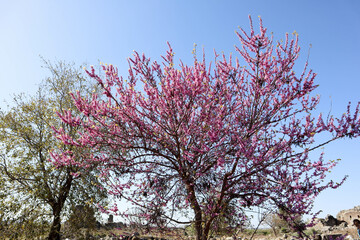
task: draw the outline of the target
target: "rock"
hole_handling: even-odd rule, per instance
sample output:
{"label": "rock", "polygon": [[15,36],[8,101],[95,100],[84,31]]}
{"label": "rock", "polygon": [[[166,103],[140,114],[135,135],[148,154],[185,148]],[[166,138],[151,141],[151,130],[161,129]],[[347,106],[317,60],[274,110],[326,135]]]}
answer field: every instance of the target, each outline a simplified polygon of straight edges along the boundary
{"label": "rock", "polygon": [[326,218],[321,220],[322,224],[325,226],[330,226],[330,227],[338,225],[337,224],[337,219],[335,218],[331,215],[327,215]]}
{"label": "rock", "polygon": [[337,238],[343,236],[340,234],[331,234],[327,235],[323,235],[322,238],[324,240],[336,240]]}
{"label": "rock", "polygon": [[346,228],[348,225],[348,223],[344,221],[339,225],[339,228]]}
{"label": "rock", "polygon": [[322,240],[322,236],[320,234],[316,234],[318,235],[315,235],[314,240]]}

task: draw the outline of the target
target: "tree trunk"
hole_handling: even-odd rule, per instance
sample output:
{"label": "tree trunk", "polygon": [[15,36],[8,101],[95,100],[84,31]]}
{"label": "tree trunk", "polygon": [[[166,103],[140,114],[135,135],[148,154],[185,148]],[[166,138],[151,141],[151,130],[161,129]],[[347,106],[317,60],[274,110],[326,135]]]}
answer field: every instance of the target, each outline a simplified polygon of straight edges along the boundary
{"label": "tree trunk", "polygon": [[203,234],[203,239],[207,239],[208,236],[210,231],[210,228],[212,220],[208,220],[204,225]]}
{"label": "tree trunk", "polygon": [[65,181],[64,185],[60,188],[59,193],[57,200],[53,201],[51,205],[52,205],[53,215],[54,218],[47,240],[60,240],[61,234],[60,236],[61,224],[61,212],[68,196],[70,191],[73,178],[68,170],[68,174]]}
{"label": "tree trunk", "polygon": [[195,213],[195,227],[197,235],[197,236],[196,240],[202,240],[204,239],[203,232],[202,219],[201,212],[200,208],[198,209],[194,209]]}
{"label": "tree trunk", "polygon": [[60,236],[61,222],[61,216],[60,218],[61,209],[62,207],[58,205],[53,207],[53,214],[54,218],[52,224],[47,240],[60,240]]}
{"label": "tree trunk", "polygon": [[188,182],[186,185],[187,191],[189,195],[191,206],[194,211],[195,217],[195,227],[196,233],[197,235],[196,240],[202,240],[206,239],[207,236],[204,236],[203,233],[202,216],[202,212],[200,207],[198,203],[195,195],[195,191],[193,186]]}

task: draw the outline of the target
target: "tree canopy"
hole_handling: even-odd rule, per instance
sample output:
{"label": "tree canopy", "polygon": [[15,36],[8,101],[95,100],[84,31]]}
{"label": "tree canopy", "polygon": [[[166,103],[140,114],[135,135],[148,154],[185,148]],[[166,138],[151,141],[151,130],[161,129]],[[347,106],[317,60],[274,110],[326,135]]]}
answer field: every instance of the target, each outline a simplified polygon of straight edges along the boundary
{"label": "tree canopy", "polygon": [[72,109],[73,113],[77,111],[68,93],[75,89],[86,95],[96,89],[81,75],[81,70],[70,64],[59,62],[54,65],[45,61],[45,66],[51,73],[51,77],[43,81],[34,96],[27,96],[23,94],[15,95],[12,106],[0,112],[0,146],[1,154],[0,171],[2,183],[0,187],[0,207],[1,235],[10,237],[16,234],[30,238],[48,233],[48,239],[60,239],[61,217],[70,211],[71,206],[79,204],[94,206],[105,200],[106,192],[98,187],[100,183],[95,174],[95,170],[89,169],[79,176],[80,169],[75,166],[69,166],[57,168],[49,161],[51,157],[49,153],[51,149],[71,150],[75,158],[81,157],[81,153],[87,150],[73,146],[65,145],[54,137],[53,127],[63,127],[64,131],[71,136],[76,137],[78,128],[67,125],[60,121],[56,114],[57,111]]}
{"label": "tree canopy", "polygon": [[[260,31],[256,33],[251,22],[249,33],[241,29],[237,35],[242,45],[235,49],[247,65],[242,66],[239,59],[216,53],[214,64],[207,64],[204,55],[201,60],[195,54],[193,65],[189,66],[181,62],[176,68],[173,50],[170,46],[161,64],[135,52],[129,63],[129,77],[120,77],[114,65],[104,65],[105,77],[99,76],[92,67],[88,73],[102,89],[104,100],[97,93],[87,97],[78,92],[72,93],[76,107],[82,113],[81,117],[71,111],[59,112],[60,119],[69,126],[79,129],[79,136],[69,136],[63,127],[57,129],[58,138],[67,146],[91,148],[92,152],[81,158],[75,158],[71,151],[51,152],[57,166],[76,166],[84,169],[96,165],[111,188],[111,194],[149,210],[143,217],[150,219],[154,217],[178,223],[188,223],[177,218],[181,211],[193,211],[187,222],[194,222],[198,240],[207,239],[210,229],[229,204],[237,207],[240,218],[245,216],[244,209],[254,206],[268,206],[285,211],[288,223],[304,214],[310,214],[314,198],[325,189],[339,187],[341,183],[323,182],[327,172],[337,164],[326,161],[322,155],[316,160],[309,158],[309,152],[337,139],[345,137],[358,137],[360,132],[359,104],[353,114],[349,105],[346,113],[338,118],[317,116],[313,114],[319,102],[319,97],[311,94],[317,86],[314,81],[316,76],[306,63],[303,72],[298,75],[292,70],[300,52],[296,33],[291,40],[287,33],[284,42],[275,42],[268,34],[260,19]],[[331,133],[329,138],[323,142],[315,142],[313,138],[323,132]],[[121,214],[115,204],[113,211]]]}

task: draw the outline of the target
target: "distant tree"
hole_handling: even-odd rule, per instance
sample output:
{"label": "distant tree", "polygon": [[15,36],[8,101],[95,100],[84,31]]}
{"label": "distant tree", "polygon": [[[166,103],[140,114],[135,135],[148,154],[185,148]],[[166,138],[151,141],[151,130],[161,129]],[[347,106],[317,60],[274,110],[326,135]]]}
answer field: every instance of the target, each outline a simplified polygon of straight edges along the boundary
{"label": "distant tree", "polygon": [[279,232],[279,229],[282,229],[280,228],[285,227],[284,221],[281,220],[277,214],[273,213],[267,213],[266,217],[265,215],[264,217],[263,224],[269,226],[273,232],[276,237]]}
{"label": "distant tree", "polygon": [[[240,209],[236,206],[235,201],[234,202],[230,202],[227,206],[224,206],[224,210],[214,221],[212,228],[209,233],[211,235],[217,234],[231,236],[231,235],[235,235],[237,234],[239,230],[241,230],[246,227],[250,224],[249,220],[250,219],[246,217],[246,215],[240,207]],[[204,220],[205,219],[209,216],[203,216]]]}
{"label": "distant tree", "polygon": [[54,65],[45,61],[46,67],[51,73],[51,77],[42,82],[34,96],[16,95],[12,104],[5,110],[0,110],[0,149],[1,153],[0,170],[1,181],[0,192],[0,208],[1,226],[8,226],[1,229],[1,235],[17,233],[29,239],[47,232],[50,240],[60,239],[61,217],[69,212],[71,206],[82,204],[92,205],[105,201],[106,191],[99,188],[100,184],[94,169],[81,169],[75,166],[56,167],[49,161],[51,157],[49,153],[51,149],[59,149],[71,152],[74,158],[81,158],[83,152],[89,151],[85,148],[79,148],[75,146],[65,145],[55,138],[52,127],[61,128],[70,136],[77,137],[77,127],[67,125],[60,121],[55,112],[72,109],[73,113],[78,112],[69,94],[70,91],[78,91],[85,95],[93,93],[96,88],[88,83],[81,73],[81,69],[77,69],[73,65],[59,62]]}
{"label": "distant tree", "polygon": [[82,230],[84,230],[87,232],[91,231],[89,230],[94,230],[97,226],[97,210],[94,206],[86,205],[77,205],[71,207],[70,213],[68,218],[64,225],[65,225],[65,235],[68,234],[70,238],[82,238],[84,234]]}
{"label": "distant tree", "polygon": [[[99,77],[93,68],[87,72],[102,87],[105,100],[96,95],[89,97],[73,92],[74,102],[84,118],[69,111],[58,113],[62,120],[70,127],[79,128],[81,137],[71,136],[62,129],[56,131],[65,145],[91,148],[99,154],[90,154],[78,159],[66,153],[52,153],[58,167],[72,165],[86,168],[96,165],[102,170],[104,181],[110,176],[116,176],[111,184],[111,193],[148,209],[161,209],[162,217],[177,223],[194,222],[198,240],[207,239],[216,219],[222,216],[228,203],[233,202],[238,209],[267,205],[285,210],[288,214],[285,219],[290,223],[300,215],[311,214],[312,201],[319,193],[328,188],[336,188],[343,183],[323,182],[327,172],[337,164],[325,161],[322,154],[319,160],[310,159],[308,153],[338,139],[346,137],[358,137],[360,133],[359,104],[354,114],[350,114],[350,106],[345,114],[338,118],[313,117],[313,113],[319,101],[319,97],[310,95],[317,86],[314,82],[316,74],[306,69],[298,76],[293,70],[300,51],[297,34],[292,41],[287,34],[285,41],[276,43],[266,35],[267,31],[260,21],[260,34],[255,33],[252,24],[250,34],[242,30],[238,35],[242,46],[236,49],[247,65],[242,67],[238,59],[221,57],[217,54],[213,67],[207,66],[204,56],[201,61],[195,56],[193,66],[188,66],[183,63],[176,69],[173,50],[170,46],[162,65],[136,53],[129,61],[129,77],[125,79],[119,76],[116,68],[111,65],[103,66],[106,76]],[[193,211],[187,220],[181,221],[174,212]],[[314,137],[324,132],[329,132],[328,139],[323,142],[315,142]],[[111,210],[119,212],[115,205]]]}
{"label": "distant tree", "polygon": [[306,230],[304,229],[305,225],[302,220],[302,216],[298,215],[296,219],[294,219],[290,222],[289,223],[286,219],[290,216],[287,216],[287,213],[280,209],[279,210],[271,213],[267,212],[265,217],[264,215],[264,225],[265,225],[269,226],[272,230],[275,236],[280,232],[288,232],[293,230],[294,228],[297,229]]}

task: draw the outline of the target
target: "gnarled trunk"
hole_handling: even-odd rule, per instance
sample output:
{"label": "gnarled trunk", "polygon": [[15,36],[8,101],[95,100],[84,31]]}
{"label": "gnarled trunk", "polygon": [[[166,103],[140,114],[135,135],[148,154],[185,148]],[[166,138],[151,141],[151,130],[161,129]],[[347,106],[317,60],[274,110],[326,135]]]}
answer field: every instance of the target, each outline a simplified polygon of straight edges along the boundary
{"label": "gnarled trunk", "polygon": [[66,182],[62,186],[59,191],[59,194],[57,200],[53,200],[51,204],[53,212],[53,221],[47,240],[60,240],[61,234],[60,236],[61,224],[61,212],[68,196],[71,188],[73,178],[68,170],[68,174],[66,178]]}
{"label": "gnarled trunk", "polygon": [[62,206],[57,205],[59,206],[54,206],[53,211],[53,217],[54,217],[51,228],[49,234],[47,238],[49,240],[60,240],[61,234],[60,236],[61,224],[61,217],[60,217]]}

